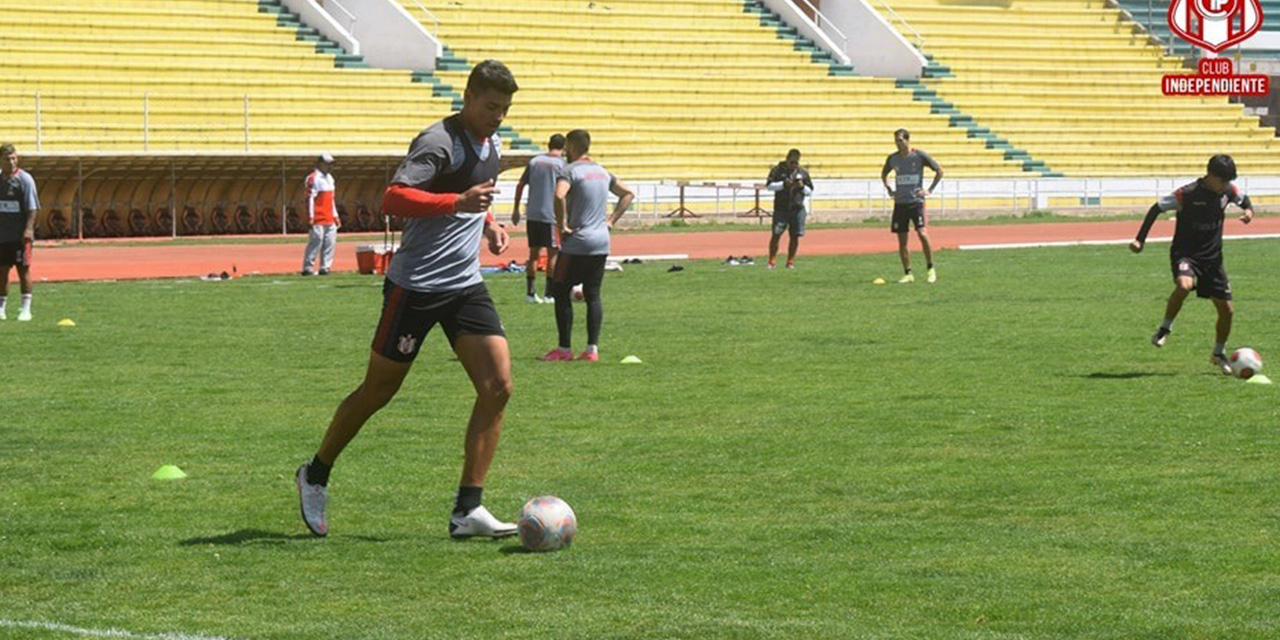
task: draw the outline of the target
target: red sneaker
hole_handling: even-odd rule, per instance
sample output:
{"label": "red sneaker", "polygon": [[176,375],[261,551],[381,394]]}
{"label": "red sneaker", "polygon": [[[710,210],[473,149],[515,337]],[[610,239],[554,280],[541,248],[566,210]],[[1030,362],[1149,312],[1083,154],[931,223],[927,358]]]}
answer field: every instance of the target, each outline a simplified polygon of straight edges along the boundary
{"label": "red sneaker", "polygon": [[577,359],[580,361],[584,361],[595,362],[599,360],[599,355],[598,351],[583,351]]}
{"label": "red sneaker", "polygon": [[554,361],[569,361],[573,360],[573,355],[570,350],[557,347],[551,350],[542,356],[539,357],[538,360],[547,362]]}

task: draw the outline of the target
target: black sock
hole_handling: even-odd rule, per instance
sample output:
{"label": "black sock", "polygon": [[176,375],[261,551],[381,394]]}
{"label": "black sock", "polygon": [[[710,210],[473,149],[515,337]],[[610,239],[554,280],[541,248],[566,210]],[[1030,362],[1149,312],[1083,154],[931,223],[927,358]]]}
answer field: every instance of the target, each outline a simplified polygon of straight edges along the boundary
{"label": "black sock", "polygon": [[932,269],[934,268],[934,264],[932,262],[928,262],[930,263],[927,263],[927,269]]}
{"label": "black sock", "polygon": [[320,461],[318,457],[313,457],[313,460],[308,463],[306,470],[306,480],[308,484],[323,486],[327,486],[327,484],[332,467]]}
{"label": "black sock", "polygon": [[477,507],[481,506],[481,500],[483,489],[482,487],[466,486],[459,486],[453,513],[460,515],[465,515]]}
{"label": "black sock", "polygon": [[906,268],[905,270],[905,274],[907,275],[911,275],[912,273],[912,269],[910,268]]}
{"label": "black sock", "polygon": [[536,273],[526,278],[526,296],[535,296],[535,291]]}

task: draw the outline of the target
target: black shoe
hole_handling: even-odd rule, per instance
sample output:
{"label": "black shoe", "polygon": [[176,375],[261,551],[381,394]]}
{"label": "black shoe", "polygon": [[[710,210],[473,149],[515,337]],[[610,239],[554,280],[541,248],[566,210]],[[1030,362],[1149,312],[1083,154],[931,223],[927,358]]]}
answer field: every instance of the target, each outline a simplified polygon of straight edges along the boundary
{"label": "black shoe", "polygon": [[1151,343],[1156,347],[1163,347],[1166,341],[1167,337],[1171,334],[1171,330],[1163,327],[1160,327],[1151,339]]}
{"label": "black shoe", "polygon": [[328,269],[321,269],[318,271],[318,275],[323,276],[329,275],[331,271]]}
{"label": "black shoe", "polygon": [[314,275],[313,271],[307,270],[302,270],[300,274],[300,275],[305,277]]}

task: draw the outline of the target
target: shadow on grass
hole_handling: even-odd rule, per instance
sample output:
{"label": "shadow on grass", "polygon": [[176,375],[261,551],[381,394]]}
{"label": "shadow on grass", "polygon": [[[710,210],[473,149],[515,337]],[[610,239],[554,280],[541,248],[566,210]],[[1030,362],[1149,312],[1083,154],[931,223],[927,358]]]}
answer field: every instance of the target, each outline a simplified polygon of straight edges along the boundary
{"label": "shadow on grass", "polygon": [[505,555],[520,555],[544,553],[527,549],[517,542],[516,544],[510,544],[502,547],[499,551]]}
{"label": "shadow on grass", "polygon": [[[253,529],[242,529],[229,533],[215,536],[190,538],[180,542],[180,546],[213,545],[277,544],[283,544],[293,541],[311,540],[317,537],[306,533],[289,534]],[[386,542],[386,539],[363,536],[343,536],[344,539],[350,539],[367,542]]]}
{"label": "shadow on grass", "polygon": [[1121,373],[1103,372],[1095,372],[1082,377],[1090,379],[1109,380],[1121,380],[1136,379],[1152,377],[1170,377],[1176,375],[1172,373],[1138,372],[1125,372]]}

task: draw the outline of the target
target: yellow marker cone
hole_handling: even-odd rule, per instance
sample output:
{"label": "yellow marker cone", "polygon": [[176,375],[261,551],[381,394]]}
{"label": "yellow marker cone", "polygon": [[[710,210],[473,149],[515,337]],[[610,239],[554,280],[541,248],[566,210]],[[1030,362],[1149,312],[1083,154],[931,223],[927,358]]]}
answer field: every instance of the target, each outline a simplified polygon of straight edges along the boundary
{"label": "yellow marker cone", "polygon": [[164,465],[152,474],[152,478],[159,480],[173,480],[186,478],[187,474],[178,467],[174,465]]}
{"label": "yellow marker cone", "polygon": [[881,285],[886,284],[886,282],[883,278],[879,277],[876,277],[872,282],[872,284],[877,285]]}
{"label": "yellow marker cone", "polygon": [[1249,378],[1246,382],[1250,384],[1254,384],[1269,385],[1273,383],[1266,375],[1256,374]]}
{"label": "yellow marker cone", "polygon": [[68,318],[65,318],[58,321],[57,325],[61,327],[75,327],[76,323],[72,320]]}
{"label": "yellow marker cone", "polygon": [[630,355],[625,357],[621,360],[621,364],[641,364],[642,360],[637,357],[638,356]]}

